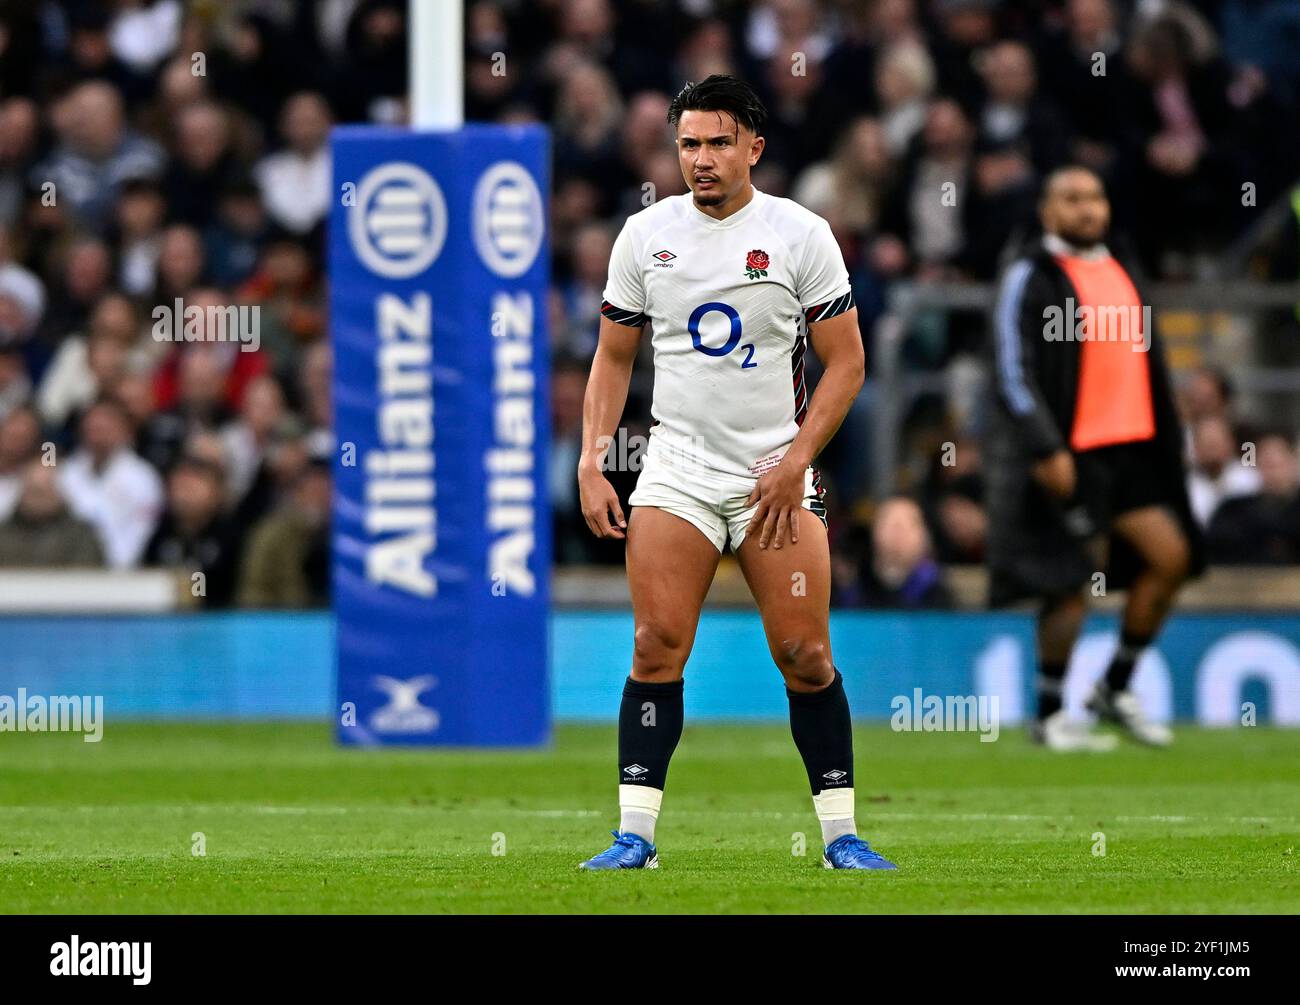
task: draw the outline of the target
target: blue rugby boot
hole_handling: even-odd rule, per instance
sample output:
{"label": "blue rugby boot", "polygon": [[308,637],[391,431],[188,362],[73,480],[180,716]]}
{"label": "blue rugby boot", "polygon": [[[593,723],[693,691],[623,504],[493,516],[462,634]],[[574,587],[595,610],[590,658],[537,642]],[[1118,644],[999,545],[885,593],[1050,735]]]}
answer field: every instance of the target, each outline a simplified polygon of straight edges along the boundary
{"label": "blue rugby boot", "polygon": [[847,834],[838,838],[826,847],[822,862],[826,869],[856,869],[893,870],[898,867],[871,849],[867,841],[853,834]]}
{"label": "blue rugby boot", "polygon": [[614,838],[614,843],[609,849],[580,864],[579,868],[585,870],[630,869],[658,869],[659,862],[655,846],[636,834],[624,833],[615,830],[610,832]]}

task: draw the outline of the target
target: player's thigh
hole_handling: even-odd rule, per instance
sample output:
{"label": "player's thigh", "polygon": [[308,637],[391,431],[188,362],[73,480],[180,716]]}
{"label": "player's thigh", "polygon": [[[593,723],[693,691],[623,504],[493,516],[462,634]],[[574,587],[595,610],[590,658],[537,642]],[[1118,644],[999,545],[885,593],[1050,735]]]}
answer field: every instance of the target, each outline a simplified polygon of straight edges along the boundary
{"label": "player's thigh", "polygon": [[1185,576],[1189,563],[1189,543],[1174,514],[1166,507],[1153,505],[1130,510],[1117,516],[1113,523],[1113,530],[1128,542],[1142,557],[1147,566],[1160,572],[1173,579],[1180,579]]}
{"label": "player's thigh", "polygon": [[792,675],[815,687],[824,686],[831,662],[829,633],[830,561],[827,532],[819,517],[807,509],[799,510],[799,541],[792,545],[788,538],[781,549],[759,548],[759,534],[748,534],[736,554],[742,571],[758,606],[772,657],[789,681]]}
{"label": "player's thigh", "polygon": [[635,624],[634,673],[639,677],[676,679],[693,643],[702,606],[721,556],[714,544],[691,522],[654,506],[635,506],[629,519],[626,561]]}

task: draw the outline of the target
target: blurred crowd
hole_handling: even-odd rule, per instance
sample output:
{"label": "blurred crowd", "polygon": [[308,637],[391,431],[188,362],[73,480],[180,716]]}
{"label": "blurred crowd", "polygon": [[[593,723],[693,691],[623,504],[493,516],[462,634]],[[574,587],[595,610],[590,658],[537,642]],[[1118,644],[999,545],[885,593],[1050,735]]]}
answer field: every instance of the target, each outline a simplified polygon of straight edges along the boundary
{"label": "blurred crowd", "polygon": [[[194,597],[205,605],[306,606],[328,602],[332,363],[324,270],[324,225],[333,198],[328,136],[334,122],[405,120],[405,4],[400,2],[234,3],[125,0],[12,0],[0,7],[0,565],[160,567],[191,573]],[[258,308],[257,341],[174,341],[160,337],[156,309]]]}
{"label": "blurred crowd", "polygon": [[[1204,366],[1189,373],[1178,395],[1184,427],[1188,493],[1194,517],[1205,534],[1211,564],[1247,566],[1300,566],[1300,442],[1288,428],[1255,423],[1239,414],[1230,380],[1219,370]],[[915,492],[882,500],[868,520],[843,519],[833,560],[834,600],[838,606],[946,608],[954,603],[940,576],[941,568],[983,562],[986,527],[978,440],[965,440],[951,444],[951,451],[941,451]],[[955,463],[943,463],[949,452]]]}
{"label": "blurred crowd", "polygon": [[[328,598],[329,467],[333,453],[324,228],[332,197],[327,134],[336,122],[402,123],[406,116],[406,0],[9,0],[0,9],[0,565],[92,565],[193,570],[206,605],[317,605]],[[575,470],[583,396],[612,242],[626,217],[657,199],[685,191],[665,117],[670,99],[685,81],[732,71],[756,84],[771,113],[757,187],[794,198],[828,219],[844,250],[866,339],[896,282],[993,279],[1008,249],[1033,232],[1037,189],[1046,172],[1070,160],[1096,167],[1114,198],[1116,225],[1149,275],[1174,280],[1199,276],[1254,217],[1240,196],[1243,181],[1255,186],[1252,206],[1273,203],[1299,179],[1300,2],[1177,0],[490,0],[466,4],[466,117],[474,121],[544,121],[553,128],[552,445],[550,488],[558,563],[621,562],[621,549],[592,540],[577,510]],[[936,436],[908,498],[872,500],[861,435],[866,407],[823,460],[832,491],[837,603],[943,606],[942,564],[980,560],[984,528],[977,429]],[[1185,383],[1194,499],[1224,558],[1300,562],[1294,437],[1261,429],[1246,461],[1228,382],[1208,369]],[[155,338],[154,309],[181,300],[185,305],[260,307],[260,347]],[[908,365],[940,369],[978,346],[984,319],[959,312],[920,324],[908,342]],[[651,370],[638,367],[624,425],[629,436],[648,431]],[[1300,234],[1280,237],[1272,278],[1297,279]],[[929,197],[952,181],[958,212]],[[610,473],[625,496],[636,472]]]}
{"label": "blurred crowd", "polygon": [[[594,346],[610,248],[625,218],[658,198],[685,192],[664,114],[680,83],[727,71],[753,82],[768,107],[767,147],[753,177],[758,189],[796,200],[828,219],[845,255],[867,353],[868,387],[820,462],[829,486],[838,604],[948,604],[938,568],[981,561],[985,534],[979,414],[963,400],[987,323],[982,311],[929,312],[914,319],[903,349],[906,367],[951,377],[949,394],[920,402],[907,419],[903,499],[876,500],[869,485],[873,369],[871,334],[897,284],[992,281],[1015,249],[1035,237],[1041,180],[1057,165],[1080,162],[1099,171],[1112,201],[1115,246],[1147,280],[1191,281],[1214,273],[1221,253],[1300,180],[1300,144],[1274,142],[1300,125],[1300,3],[1085,0],[858,0],[772,0],[758,3],[546,0],[535,4],[476,4],[469,22],[469,107],[478,118],[549,121],[554,128],[553,457],[557,555],[561,562],[621,561],[621,550],[591,540],[580,514],[571,472],[580,442],[583,380]],[[1257,517],[1276,511],[1276,533],[1253,549],[1218,548],[1224,560],[1300,562],[1295,513],[1295,439],[1282,429],[1261,442],[1261,453],[1279,461],[1268,483],[1226,413],[1217,415],[1234,435],[1222,472],[1190,436],[1195,485],[1213,482],[1215,498],[1260,497],[1248,510]],[[1296,281],[1300,228],[1287,218],[1268,250],[1265,278]],[[641,366],[623,423],[634,436],[648,432],[652,370]],[[1255,534],[1235,503],[1222,517],[1223,533]],[[494,75],[494,55],[503,50],[525,70]],[[616,469],[609,474],[621,494],[631,490],[636,473]],[[1291,317],[1274,330],[1294,341],[1300,329]],[[1181,375],[1189,401],[1201,379]],[[949,205],[936,196],[951,183]]]}

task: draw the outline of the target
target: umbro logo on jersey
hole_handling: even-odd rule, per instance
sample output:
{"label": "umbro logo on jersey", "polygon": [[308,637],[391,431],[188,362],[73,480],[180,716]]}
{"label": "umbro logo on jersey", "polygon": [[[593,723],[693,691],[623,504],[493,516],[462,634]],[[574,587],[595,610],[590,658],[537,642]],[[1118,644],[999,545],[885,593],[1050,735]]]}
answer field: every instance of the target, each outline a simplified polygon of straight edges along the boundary
{"label": "umbro logo on jersey", "polygon": [[824,773],[823,777],[833,783],[841,780],[847,776],[847,772],[839,769],[832,769],[832,770]]}
{"label": "umbro logo on jersey", "polygon": [[634,764],[623,769],[624,773],[634,778],[638,777],[648,772],[648,769],[638,764]]}
{"label": "umbro logo on jersey", "polygon": [[659,268],[666,268],[670,269],[674,267],[671,263],[677,256],[666,248],[653,254],[652,257],[657,260],[654,267]]}

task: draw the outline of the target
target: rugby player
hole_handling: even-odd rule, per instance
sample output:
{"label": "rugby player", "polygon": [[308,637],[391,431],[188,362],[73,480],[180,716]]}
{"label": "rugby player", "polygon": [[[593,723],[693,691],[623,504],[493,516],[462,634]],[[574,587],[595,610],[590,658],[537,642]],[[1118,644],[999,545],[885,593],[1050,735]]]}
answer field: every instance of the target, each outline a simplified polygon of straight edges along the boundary
{"label": "rugby player", "polygon": [[[828,630],[830,577],[823,487],[812,462],[842,422],[864,379],[864,349],[844,261],[827,222],[793,202],[755,190],[750,173],[763,155],[765,108],[748,84],[726,74],[685,86],[669,107],[681,169],[690,193],[666,198],[628,219],[613,248],[597,347],[586,391],[579,479],[583,515],[595,536],[626,540],[626,563],[634,615],[633,657],[621,702],[618,747],[620,824],[610,848],[581,864],[584,869],[657,868],[655,833],[669,765],[683,725],[683,677],[702,607],[724,548],[733,550],[759,610],[770,653],[785,682],[793,738],[807,771],[825,849],[823,865],[834,869],[894,869],[856,833],[851,718],[843,681],[832,659]],[[655,421],[627,519],[601,467],[623,409],[644,326],[652,331]],[[809,343],[825,367],[815,394],[808,393],[802,360]]]}

